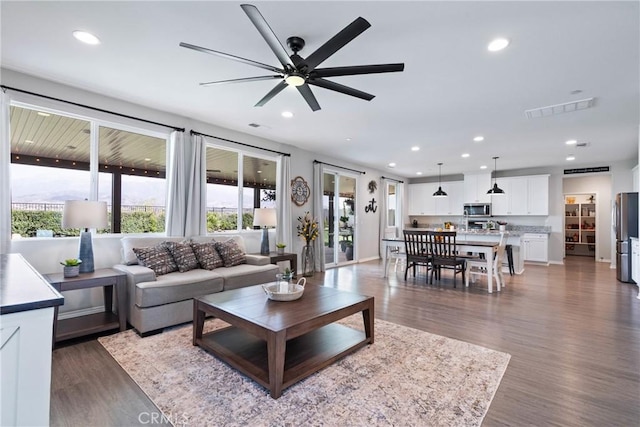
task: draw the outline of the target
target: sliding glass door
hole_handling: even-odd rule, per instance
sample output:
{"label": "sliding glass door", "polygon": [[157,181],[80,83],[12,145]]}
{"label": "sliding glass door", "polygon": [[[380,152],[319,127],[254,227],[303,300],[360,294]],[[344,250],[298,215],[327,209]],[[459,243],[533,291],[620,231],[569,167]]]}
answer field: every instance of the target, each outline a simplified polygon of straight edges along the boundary
{"label": "sliding glass door", "polygon": [[357,176],[342,172],[325,170],[323,182],[323,220],[325,235],[324,245],[325,257],[325,267],[331,267],[355,261],[356,225],[356,213],[355,206],[356,200]]}

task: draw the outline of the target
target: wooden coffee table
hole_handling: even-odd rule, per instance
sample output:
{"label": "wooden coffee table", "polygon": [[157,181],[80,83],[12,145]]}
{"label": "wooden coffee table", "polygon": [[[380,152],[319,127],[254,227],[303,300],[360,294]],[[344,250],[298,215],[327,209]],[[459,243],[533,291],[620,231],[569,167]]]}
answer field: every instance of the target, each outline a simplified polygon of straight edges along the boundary
{"label": "wooden coffee table", "polygon": [[[258,285],[194,298],[194,315],[193,344],[203,348],[268,389],[272,398],[277,399],[285,388],[374,341],[374,298],[321,286],[307,285],[302,297],[295,301],[281,302],[268,300],[262,288]],[[365,332],[334,323],[338,320],[362,311]],[[217,317],[230,324],[230,327],[203,334],[204,319],[207,314]]]}

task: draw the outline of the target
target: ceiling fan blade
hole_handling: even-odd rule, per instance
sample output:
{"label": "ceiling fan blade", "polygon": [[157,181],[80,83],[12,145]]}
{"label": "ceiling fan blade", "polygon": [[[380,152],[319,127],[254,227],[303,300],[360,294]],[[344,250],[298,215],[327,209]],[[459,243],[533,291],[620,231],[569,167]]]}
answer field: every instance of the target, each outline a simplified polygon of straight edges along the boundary
{"label": "ceiling fan blade", "polygon": [[285,74],[284,70],[274,67],[270,65],[229,54],[198,46],[182,42],[179,45],[186,48],[209,54],[233,60],[261,68],[284,75]]}
{"label": "ceiling fan blade", "polygon": [[395,63],[393,64],[382,64],[372,65],[350,66],[316,69],[311,74],[312,77],[331,77],[365,74],[385,73],[392,72],[400,72],[404,70],[404,63]]}
{"label": "ceiling fan blade", "polygon": [[359,98],[369,101],[373,99],[375,96],[359,90],[343,85],[327,80],[320,78],[310,79],[306,82],[309,84],[321,87]]}
{"label": "ceiling fan blade", "polygon": [[255,103],[255,107],[259,107],[263,106],[279,93],[283,90],[288,86],[284,80],[279,83],[256,104]]}
{"label": "ceiling fan blade", "polygon": [[257,81],[262,81],[276,79],[282,79],[282,76],[276,75],[271,76],[261,76],[244,78],[216,81],[201,83],[199,85],[204,87],[209,86],[220,84],[235,83],[239,83]]}
{"label": "ceiling fan blade", "polygon": [[247,4],[241,4],[242,8],[256,28],[265,40],[280,62],[285,68],[288,66],[292,68],[295,68],[284,47],[280,42],[264,18],[255,6]]}
{"label": "ceiling fan blade", "polygon": [[316,66],[317,66],[344,46],[372,25],[362,17],[359,17],[342,30],[314,52],[306,58],[305,62],[307,66],[307,72],[314,70]]}
{"label": "ceiling fan blade", "polygon": [[321,109],[321,108],[310,87],[306,84],[297,87],[298,90],[310,107],[314,112]]}

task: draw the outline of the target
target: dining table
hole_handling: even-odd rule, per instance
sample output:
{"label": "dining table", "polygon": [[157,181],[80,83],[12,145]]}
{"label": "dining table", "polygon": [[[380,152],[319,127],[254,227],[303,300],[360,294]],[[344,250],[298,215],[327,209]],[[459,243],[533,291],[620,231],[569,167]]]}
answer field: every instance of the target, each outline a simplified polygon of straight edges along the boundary
{"label": "dining table", "polygon": [[[474,241],[456,241],[456,247],[459,253],[474,253],[483,254],[486,261],[487,277],[488,284],[487,285],[488,293],[493,293],[493,263],[494,255],[497,251],[499,244],[498,242]],[[381,241],[381,250],[383,257],[384,273],[384,277],[387,277],[388,261],[388,253],[391,248],[404,246],[404,238],[383,238]],[[496,291],[501,291],[499,283],[496,283]]]}

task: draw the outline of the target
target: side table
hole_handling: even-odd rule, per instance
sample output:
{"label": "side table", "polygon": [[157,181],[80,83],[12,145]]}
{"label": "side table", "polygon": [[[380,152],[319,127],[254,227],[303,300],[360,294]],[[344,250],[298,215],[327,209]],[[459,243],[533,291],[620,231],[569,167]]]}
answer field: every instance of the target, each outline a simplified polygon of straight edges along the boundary
{"label": "side table", "polygon": [[[290,261],[290,268],[292,272],[294,279],[297,275],[297,253],[289,253],[279,254],[276,252],[271,252],[267,255],[262,256],[269,256],[271,264],[276,264],[281,261]],[[263,254],[257,253],[254,255],[261,255]]]}
{"label": "side table", "polygon": [[[44,275],[45,279],[59,292],[98,287],[103,287],[105,312],[58,320],[58,307],[55,307],[54,314],[53,341],[56,342],[117,328],[121,331],[126,331],[126,274],[117,270],[109,269],[98,269],[91,273],[85,273],[66,279],[62,273]],[[116,290],[117,315],[113,313],[113,291],[114,285]]]}

